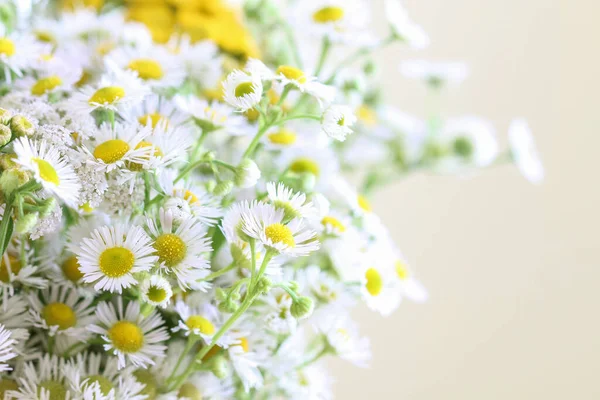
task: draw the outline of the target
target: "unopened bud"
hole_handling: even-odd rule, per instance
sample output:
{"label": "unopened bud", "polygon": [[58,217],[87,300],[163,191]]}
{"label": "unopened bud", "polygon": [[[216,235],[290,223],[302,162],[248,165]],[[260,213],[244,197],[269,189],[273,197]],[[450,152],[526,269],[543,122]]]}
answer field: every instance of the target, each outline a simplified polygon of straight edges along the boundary
{"label": "unopened bud", "polygon": [[15,228],[16,232],[20,234],[30,233],[36,225],[39,220],[38,213],[30,213],[23,216],[19,218],[16,223]]}
{"label": "unopened bud", "polygon": [[41,208],[40,211],[40,216],[43,218],[48,216],[49,215],[56,209],[57,203],[56,199],[53,197],[49,197],[40,204]]}
{"label": "unopened bud", "polygon": [[31,174],[18,168],[10,168],[2,173],[0,176],[0,187],[4,193],[7,197],[11,195],[13,191],[29,181],[31,178]]}
{"label": "unopened bud", "polygon": [[273,285],[273,283],[269,278],[263,277],[261,278],[260,278],[256,285],[256,289],[258,293],[263,294],[265,294],[269,292]]}
{"label": "unopened bud", "polygon": [[12,153],[2,153],[4,154],[0,154],[0,169],[5,170],[16,167],[17,165],[14,161],[15,158],[16,160],[16,154]]}
{"label": "unopened bud", "polygon": [[14,114],[10,111],[0,107],[0,123],[4,124],[8,124],[13,115]]}
{"label": "unopened bud", "polygon": [[217,378],[221,379],[225,379],[229,374],[228,363],[224,356],[215,356],[213,361],[211,363],[210,367],[211,371]]}
{"label": "unopened bud", "polygon": [[314,309],[314,303],[312,299],[306,296],[302,296],[295,300],[290,309],[291,315],[297,319],[304,319],[309,317],[312,313]]}
{"label": "unopened bud", "polygon": [[0,125],[0,147],[5,145],[9,143],[12,137],[12,133],[9,127],[5,125],[1,124]]}
{"label": "unopened bud", "polygon": [[213,191],[214,194],[218,196],[225,196],[230,193],[234,186],[233,182],[231,181],[223,181],[218,183],[215,187]]}
{"label": "unopened bud", "polygon": [[30,137],[34,134],[35,130],[34,124],[30,121],[23,115],[16,115],[12,117],[10,127],[13,134],[17,137],[26,136]]}
{"label": "unopened bud", "polygon": [[253,160],[249,159],[243,159],[240,163],[236,169],[234,181],[235,185],[241,188],[249,188],[255,186],[257,182],[261,176],[261,171]]}

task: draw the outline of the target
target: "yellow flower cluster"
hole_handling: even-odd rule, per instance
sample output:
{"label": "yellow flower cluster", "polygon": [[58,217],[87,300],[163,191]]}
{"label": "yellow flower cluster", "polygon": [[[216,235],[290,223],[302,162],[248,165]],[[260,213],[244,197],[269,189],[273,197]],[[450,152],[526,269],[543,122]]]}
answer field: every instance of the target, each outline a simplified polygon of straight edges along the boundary
{"label": "yellow flower cluster", "polygon": [[[129,20],[142,22],[149,28],[155,41],[159,43],[166,43],[173,33],[187,34],[193,42],[208,39],[213,41],[221,47],[221,49],[233,55],[243,58],[258,56],[258,48],[250,32],[244,24],[239,10],[232,8],[221,0],[124,0],[127,10],[126,15]],[[103,5],[105,0],[63,0],[63,8],[72,9],[75,4],[100,9]]]}

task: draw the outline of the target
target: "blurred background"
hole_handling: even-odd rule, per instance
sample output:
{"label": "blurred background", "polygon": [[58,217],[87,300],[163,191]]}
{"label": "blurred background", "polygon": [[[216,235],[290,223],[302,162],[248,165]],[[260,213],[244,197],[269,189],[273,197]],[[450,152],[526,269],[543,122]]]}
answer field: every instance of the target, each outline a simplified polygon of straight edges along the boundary
{"label": "blurred background", "polygon": [[[374,356],[370,370],[361,370],[342,362],[331,363],[336,380],[336,394],[338,399],[600,399],[600,381],[597,377],[597,361],[600,357],[599,284],[600,277],[599,232],[600,223],[598,177],[600,170],[600,102],[596,99],[600,89],[599,0],[572,0],[560,5],[558,0],[404,0],[413,20],[421,24],[431,36],[432,46],[419,54],[394,47],[381,54],[389,101],[407,111],[422,115],[427,92],[420,83],[399,77],[397,66],[402,59],[464,60],[471,66],[471,77],[459,88],[447,88],[443,94],[444,115],[476,114],[492,119],[503,141],[512,117],[526,116],[535,134],[548,177],[539,188],[528,183],[513,166],[494,168],[468,179],[416,175],[389,187],[375,196],[374,207],[389,227],[398,244],[430,291],[430,301],[422,306],[406,303],[387,320],[365,310],[356,313],[363,333],[371,337]],[[373,0],[378,22],[385,28],[382,0]]]}

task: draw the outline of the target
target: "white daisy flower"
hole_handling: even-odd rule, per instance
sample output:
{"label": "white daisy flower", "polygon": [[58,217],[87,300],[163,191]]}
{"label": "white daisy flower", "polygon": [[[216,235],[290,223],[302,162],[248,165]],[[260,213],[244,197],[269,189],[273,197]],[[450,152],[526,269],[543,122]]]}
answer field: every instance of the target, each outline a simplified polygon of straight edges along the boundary
{"label": "white daisy flower", "polygon": [[429,36],[426,33],[421,26],[415,23],[410,19],[406,10],[403,6],[400,0],[385,0],[385,14],[391,27],[393,34],[399,39],[416,49],[423,49],[429,46],[430,42]]}
{"label": "white daisy flower", "polygon": [[243,225],[242,220],[243,216],[249,214],[256,204],[256,202],[240,201],[242,202],[237,202],[230,206],[223,216],[220,227],[226,240],[229,244],[237,246],[240,250],[246,248],[247,244],[247,236],[244,234],[242,229]]}
{"label": "white daisy flower", "polygon": [[266,355],[264,343],[260,343],[252,339],[250,329],[257,329],[246,319],[246,330],[243,326],[238,330],[230,332],[230,336],[235,339],[237,344],[232,345],[228,349],[228,354],[236,374],[241,381],[246,392],[253,388],[259,388],[263,386],[263,377],[259,367]]}
{"label": "white daisy flower", "polygon": [[126,47],[120,47],[107,54],[107,60],[113,61],[119,68],[133,72],[148,85],[154,88],[163,88],[176,87],[180,86],[185,77],[185,72],[182,64],[178,56],[169,51],[164,46],[158,45],[148,45],[150,46]]}
{"label": "white daisy flower", "polygon": [[459,62],[432,62],[424,60],[408,60],[401,63],[400,68],[401,73],[408,78],[417,80],[421,80],[434,87],[438,87],[447,83],[456,84],[462,83],[467,77],[469,73],[468,67],[465,63]]}
{"label": "white daisy flower", "polygon": [[110,67],[107,72],[96,85],[83,87],[79,92],[74,93],[70,101],[70,105],[76,112],[89,113],[97,109],[104,109],[114,111],[122,111],[144,99],[145,96],[149,94],[149,89],[137,75],[134,71],[121,70],[116,67]]}
{"label": "white daisy flower", "polygon": [[517,119],[512,122],[509,128],[508,135],[508,139],[510,144],[511,154],[518,168],[526,179],[532,183],[539,184],[544,180],[544,168],[538,153],[532,133],[526,121],[522,119]]}
{"label": "white daisy flower", "polygon": [[136,170],[138,166],[147,167],[154,153],[154,149],[150,146],[145,145],[148,137],[152,132],[151,126],[141,126],[137,124],[123,125],[119,123],[115,123],[114,128],[109,123],[103,123],[93,139],[84,143],[87,150],[94,158],[98,168],[109,172],[115,169],[120,169],[128,165],[132,165]]}
{"label": "white daisy flower", "polygon": [[438,136],[434,137],[435,141],[448,149],[450,155],[447,157],[443,157],[439,164],[439,169],[450,172],[459,170],[472,166],[481,168],[489,165],[498,157],[499,147],[493,125],[488,121],[478,117],[468,116],[450,119],[446,122]]}
{"label": "white daisy flower", "polygon": [[13,346],[16,342],[14,338],[11,338],[12,334],[10,330],[6,329],[4,325],[0,324],[0,372],[4,372],[12,370],[12,369],[8,363],[8,361],[16,357],[17,355],[14,351]]}
{"label": "white daisy flower", "polygon": [[168,280],[158,275],[152,275],[151,277],[142,281],[139,287],[141,298],[144,302],[154,306],[164,308],[169,305],[173,293],[171,285]]}
{"label": "white daisy flower", "polygon": [[16,83],[17,87],[26,90],[35,96],[41,96],[59,92],[66,92],[71,91],[74,85],[78,82],[82,75],[82,71],[80,67],[76,66],[71,66],[61,61],[57,61],[45,66],[37,71],[36,78],[30,77],[23,78]]}
{"label": "white daisy flower", "polygon": [[247,119],[228,105],[216,102],[211,103],[206,100],[190,96],[185,97],[181,96],[176,96],[174,102],[180,109],[184,113],[188,114],[200,128],[208,132],[224,130],[227,134],[234,136],[245,136],[251,132],[251,127],[248,123]]}
{"label": "white daisy flower", "polygon": [[332,348],[336,355],[343,359],[348,361],[357,366],[362,367],[367,367],[371,357],[370,342],[368,338],[359,336],[357,325],[346,315],[339,315],[339,310],[337,310],[336,315],[331,315],[330,310],[323,309],[321,315],[316,316],[316,327],[319,332],[324,335],[328,345]]}
{"label": "white daisy flower", "polygon": [[138,172],[144,169],[156,169],[169,166],[174,163],[182,161],[187,157],[187,153],[193,142],[192,137],[182,130],[175,127],[168,126],[167,122],[163,121],[154,126],[149,120],[146,127],[152,128],[152,134],[148,136],[136,146],[138,149],[145,148],[152,148],[146,164],[131,163],[127,163],[126,166],[130,171]]}
{"label": "white daisy flower", "polygon": [[290,121],[284,125],[270,128],[263,137],[262,141],[267,148],[271,150],[284,150],[295,147],[298,148],[305,147],[322,148],[326,147],[332,142],[329,138],[320,128],[320,123],[316,121]]}
{"label": "white daisy flower", "polygon": [[286,219],[301,218],[310,218],[316,215],[317,212],[311,201],[307,200],[306,194],[302,193],[296,193],[291,189],[287,187],[282,183],[269,182],[266,187],[269,201],[278,209],[283,210]]}
{"label": "white daisy flower", "polygon": [[364,257],[358,278],[360,283],[360,290],[363,299],[369,308],[385,316],[390,315],[398,306],[401,300],[400,291],[396,284],[397,280],[393,269],[393,256],[387,247],[376,245],[369,249]]}
{"label": "white daisy flower", "polygon": [[278,167],[291,173],[302,175],[312,175],[315,180],[315,187],[321,189],[327,189],[329,182],[339,168],[336,155],[330,147],[318,148],[310,146],[293,148],[281,153],[280,157],[276,160]]}
{"label": "white daisy flower", "polygon": [[257,76],[251,75],[239,70],[233,70],[227,77],[223,84],[224,101],[237,110],[244,112],[254,108],[261,100],[263,92],[263,87],[261,79]]}
{"label": "white daisy flower", "polygon": [[322,106],[324,102],[327,106],[333,101],[336,95],[336,90],[334,87],[323,84],[317,81],[318,78],[313,76],[307,76],[301,69],[287,65],[281,65],[276,69],[273,80],[275,80],[284,86],[291,85],[304,93],[304,92],[316,98]]}
{"label": "white daisy flower", "polygon": [[49,54],[50,50],[50,46],[39,42],[29,35],[20,35],[16,33],[7,35],[5,27],[3,23],[0,27],[0,66],[3,70],[4,79],[10,84],[12,80],[12,75],[21,76],[23,71],[33,66],[41,54]]}
{"label": "white daisy flower", "polygon": [[172,40],[167,45],[179,58],[184,66],[187,77],[201,84],[202,87],[209,88],[216,87],[220,81],[223,74],[222,57],[218,47],[213,41],[207,40],[203,40],[193,43],[188,36],[173,36]]}
{"label": "white daisy flower", "polygon": [[323,114],[321,124],[322,130],[330,137],[339,141],[344,141],[348,135],[353,134],[352,126],[356,123],[357,119],[350,107],[346,106],[335,105],[326,109]]}
{"label": "white daisy flower", "polygon": [[15,161],[27,169],[33,172],[36,180],[40,183],[46,191],[58,197],[71,207],[76,207],[78,203],[80,184],[72,166],[61,156],[57,149],[50,146],[44,141],[33,141],[24,137],[14,141],[14,150],[17,155]]}
{"label": "white daisy flower", "polygon": [[175,305],[175,310],[179,316],[178,325],[172,329],[175,332],[182,331],[185,336],[194,335],[202,337],[205,343],[210,343],[213,336],[217,330],[212,320],[199,309],[192,308],[182,301],[178,301]]}
{"label": "white daisy flower", "polygon": [[2,293],[3,297],[13,296],[15,291],[15,286],[22,286],[41,289],[47,286],[48,280],[38,275],[41,269],[37,266],[31,265],[22,265],[20,258],[13,254],[15,253],[7,251],[2,257],[0,264],[0,293]]}
{"label": "white daisy flower", "polygon": [[348,216],[342,214],[335,211],[332,211],[320,219],[317,229],[329,236],[338,237],[344,234],[348,229],[352,222]]}
{"label": "white daisy flower", "polygon": [[172,99],[156,94],[151,94],[144,99],[141,103],[136,103],[130,108],[121,113],[123,119],[129,123],[137,122],[141,125],[145,126],[150,122],[154,129],[160,122],[165,122],[167,127],[172,128],[178,128],[183,129],[186,133],[192,129],[188,116],[178,108],[177,104]]}
{"label": "white daisy flower", "polygon": [[92,303],[93,298],[89,297],[81,297],[79,292],[74,288],[64,285],[51,285],[50,287],[38,293],[29,295],[29,299],[30,307],[29,311],[30,315],[28,318],[32,325],[48,331],[48,336],[62,335],[72,337],[82,341],[87,340],[86,326],[95,321]]}
{"label": "white daisy flower", "polygon": [[118,399],[139,400],[143,400],[147,397],[143,392],[144,388],[143,384],[137,382],[133,376],[118,369],[118,363],[116,359],[112,358],[106,359],[101,354],[84,352],[86,353],[78,353],[75,358],[68,361],[65,366],[65,375],[72,391],[75,393],[76,398],[80,398],[86,400],[114,400]]}
{"label": "white daisy flower", "polygon": [[255,203],[249,212],[242,214],[242,231],[247,235],[257,240],[269,250],[294,257],[301,256],[305,256],[319,248],[319,243],[316,238],[316,233],[304,226],[302,220],[295,218],[285,224],[285,213],[271,205],[263,203]]}
{"label": "white daisy flower", "polygon": [[198,282],[209,274],[209,261],[203,257],[203,253],[211,252],[211,241],[206,235],[206,228],[194,218],[188,217],[180,221],[175,225],[172,211],[161,209],[159,213],[160,224],[148,217],[147,222],[148,231],[153,241],[152,245],[158,258],[158,262],[162,270],[176,278],[179,285],[183,290],[192,289],[206,291],[211,285],[206,282]]}
{"label": "white daisy flower", "polygon": [[164,322],[158,313],[153,310],[147,315],[141,315],[140,310],[140,304],[134,301],[129,302],[125,310],[123,308],[122,298],[118,297],[116,309],[113,304],[105,302],[99,303],[96,310],[99,325],[90,325],[87,330],[100,335],[105,342],[104,350],[116,356],[118,360],[118,368],[122,369],[127,365],[133,365],[137,367],[145,368],[155,364],[155,359],[164,357],[166,346],[161,343],[169,339],[168,331],[162,326]]}
{"label": "white daisy flower", "polygon": [[9,394],[12,398],[22,400],[38,400],[69,399],[73,396],[69,389],[68,383],[64,374],[65,360],[55,355],[51,356],[47,354],[33,362],[29,362],[25,364],[22,371],[17,378],[18,386],[14,391],[10,391]]}
{"label": "white daisy flower", "polygon": [[293,22],[299,32],[307,33],[313,36],[326,37],[335,42],[365,42],[365,36],[367,36],[367,26],[370,20],[370,10],[365,1],[361,0],[308,0],[298,3],[297,7],[291,9],[290,12],[289,20]]}
{"label": "white daisy flower", "polygon": [[0,324],[3,325],[8,329],[14,330],[20,328],[29,328],[30,326],[28,322],[24,320],[23,315],[27,312],[28,304],[23,295],[21,294],[16,294],[6,298],[0,298],[1,303],[0,308]]}
{"label": "white daisy flower", "polygon": [[93,283],[96,290],[106,290],[112,292],[122,293],[122,290],[138,283],[133,274],[150,270],[159,257],[152,254],[156,251],[152,246],[151,240],[141,227],[133,225],[127,228],[122,225],[106,226],[94,230],[89,238],[83,238],[76,252],[84,282]]}
{"label": "white daisy flower", "polygon": [[428,293],[426,289],[419,281],[414,278],[413,274],[405,260],[399,257],[394,266],[401,294],[402,297],[410,300],[416,303],[424,303],[428,298]]}

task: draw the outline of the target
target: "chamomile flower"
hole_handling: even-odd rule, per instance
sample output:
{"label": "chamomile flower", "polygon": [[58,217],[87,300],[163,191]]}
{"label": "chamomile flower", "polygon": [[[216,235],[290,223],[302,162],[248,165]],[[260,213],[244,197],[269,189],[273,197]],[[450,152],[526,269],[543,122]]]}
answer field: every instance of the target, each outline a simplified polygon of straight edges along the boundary
{"label": "chamomile flower", "polygon": [[188,78],[200,83],[202,87],[216,87],[223,75],[223,69],[221,57],[218,46],[213,42],[209,40],[202,40],[193,43],[187,35],[179,36],[174,35],[171,40],[167,45],[179,58],[183,64]]}
{"label": "chamomile flower", "polygon": [[357,325],[348,317],[344,315],[331,315],[324,309],[325,312],[318,316],[316,323],[316,327],[319,333],[323,334],[327,343],[339,357],[346,360],[359,367],[367,367],[371,357],[370,342],[368,338],[359,336]]}
{"label": "chamomile flower", "polygon": [[19,138],[14,145],[14,150],[17,155],[15,161],[27,169],[33,172],[36,180],[40,183],[46,191],[60,198],[69,206],[74,207],[78,204],[78,200],[80,185],[76,175],[73,169],[54,147],[49,146],[47,142],[43,141],[33,141],[27,138]]}
{"label": "chamomile flower", "polygon": [[278,209],[283,210],[286,219],[300,218],[309,218],[317,214],[317,212],[312,203],[307,200],[306,194],[302,193],[296,193],[291,189],[287,187],[282,183],[269,182],[267,185],[268,200]]}
{"label": "chamomile flower", "polygon": [[340,213],[335,211],[332,211],[320,219],[317,229],[321,231],[324,234],[328,236],[338,237],[342,235],[350,228],[351,222],[349,216]]}
{"label": "chamomile flower", "polygon": [[406,43],[410,46],[416,49],[422,49],[428,47],[430,43],[430,40],[428,36],[421,26],[413,22],[409,17],[405,9],[399,0],[385,0],[385,13],[394,35],[400,40]]}
{"label": "chamomile flower", "polygon": [[229,74],[223,84],[224,101],[237,110],[244,112],[254,108],[261,100],[263,92],[263,87],[261,79],[257,76],[251,75],[239,70],[235,70]]}
{"label": "chamomile flower", "polygon": [[257,240],[269,250],[273,251],[277,254],[283,254],[294,257],[301,256],[305,256],[319,248],[319,243],[316,238],[316,233],[305,226],[301,219],[295,218],[285,224],[285,214],[283,210],[278,209],[271,205],[263,203],[257,203],[246,213],[242,215],[242,229],[245,234]]}
{"label": "chamomile flower", "polygon": [[202,312],[202,310],[192,308],[182,301],[178,301],[175,306],[175,310],[179,316],[178,325],[173,330],[174,332],[181,331],[183,332],[185,336],[194,335],[202,337],[205,342],[209,344],[217,329],[208,315]]}
{"label": "chamomile flower", "polygon": [[118,369],[118,361],[113,358],[106,359],[100,353],[79,353],[72,359],[67,362],[65,366],[65,375],[69,383],[70,388],[75,394],[76,398],[81,398],[85,400],[113,400],[118,399],[139,400],[143,400],[147,397],[143,393],[144,385],[136,381],[134,377],[128,373],[124,373]]}
{"label": "chamomile flower", "polygon": [[110,52],[106,57],[115,63],[119,68],[133,72],[148,85],[154,88],[160,88],[177,87],[182,83],[185,77],[185,72],[181,63],[177,56],[161,45],[149,45],[151,46],[133,47],[120,47]]}
{"label": "chamomile flower", "polygon": [[398,306],[401,300],[400,293],[395,283],[394,271],[391,268],[389,256],[384,254],[385,250],[371,250],[367,255],[360,270],[362,275],[358,277],[360,284],[360,289],[363,299],[369,308],[380,313],[384,316],[390,315]]}
{"label": "chamomile flower", "polygon": [[532,133],[526,121],[522,119],[517,119],[512,122],[509,129],[508,136],[512,156],[519,170],[528,181],[535,184],[540,184],[544,178],[544,168],[539,156]]}
{"label": "chamomile flower", "polygon": [[329,145],[331,141],[325,133],[320,130],[319,122],[315,121],[291,121],[283,126],[273,127],[268,130],[263,138],[263,142],[268,149],[275,150],[284,150],[292,148],[310,147],[323,148]]}
{"label": "chamomile flower", "polygon": [[29,299],[30,307],[29,312],[30,314],[29,319],[32,325],[48,331],[49,336],[63,335],[72,337],[77,339],[83,341],[87,338],[86,326],[95,321],[91,297],[81,297],[79,292],[74,288],[64,285],[53,285],[37,294],[30,294]]}
{"label": "chamomile flower", "polygon": [[141,298],[144,302],[154,306],[164,308],[169,305],[173,293],[171,285],[168,280],[161,276],[157,275],[152,275],[151,277],[142,281],[139,287]]}
{"label": "chamomile flower", "polygon": [[175,225],[173,211],[161,209],[159,213],[159,224],[151,218],[147,218],[147,227],[152,240],[152,246],[158,259],[159,266],[166,273],[175,277],[180,287],[184,290],[191,288],[205,291],[210,287],[209,283],[199,281],[208,275],[209,262],[203,257],[203,253],[211,252],[211,241],[206,235],[206,228],[192,217],[184,218]]}
{"label": "chamomile flower", "polygon": [[18,383],[18,388],[14,391],[9,392],[9,396],[15,399],[24,400],[37,400],[70,399],[72,395],[68,383],[64,374],[65,360],[55,355],[51,356],[47,354],[33,362],[29,362],[25,364],[22,371],[17,379]]}
{"label": "chamomile flower", "polygon": [[103,347],[105,351],[116,356],[118,361],[118,368],[122,369],[127,365],[132,365],[144,368],[155,364],[154,359],[164,357],[166,346],[161,344],[170,338],[163,325],[163,321],[159,314],[153,311],[146,315],[140,314],[140,304],[134,301],[129,302],[125,310],[123,308],[122,298],[118,298],[117,305],[105,302],[99,303],[96,310],[99,323],[88,326],[88,330],[101,336],[106,343]]}
{"label": "chamomile flower", "polygon": [[395,261],[394,268],[398,281],[400,291],[403,298],[406,298],[416,303],[422,303],[426,301],[428,297],[428,293],[424,286],[415,278],[413,273],[404,259],[400,257]]}
{"label": "chamomile flower", "polygon": [[280,65],[275,72],[274,80],[278,82],[283,86],[291,85],[291,86],[316,98],[319,102],[319,104],[330,104],[334,99],[336,94],[336,90],[334,87],[323,84],[317,81],[317,77],[311,76],[307,76],[301,69],[287,65]]}
{"label": "chamomile flower", "polygon": [[237,344],[233,345],[228,348],[228,353],[236,374],[241,381],[246,393],[252,388],[259,388],[263,386],[264,379],[260,370],[261,360],[266,354],[264,354],[265,349],[264,344],[251,340],[250,331],[252,324],[248,321],[245,325],[245,330],[243,326],[240,330],[230,332],[230,335],[237,340]]}
{"label": "chamomile flower", "polygon": [[469,74],[469,70],[466,64],[461,62],[432,62],[424,60],[408,60],[401,63],[400,68],[401,73],[408,78],[422,81],[434,87],[438,87],[448,83],[457,85],[463,82]]}
{"label": "chamomile flower", "polygon": [[103,109],[111,111],[122,111],[142,100],[145,96],[149,94],[149,89],[138,77],[135,72],[125,70],[121,70],[115,67],[111,67],[98,83],[93,86],[89,86],[84,87],[78,92],[74,93],[70,102],[71,107],[76,111],[82,113],[89,113],[97,109]]}
{"label": "chamomile flower", "polygon": [[150,123],[154,129],[159,123],[164,122],[168,128],[180,128],[187,132],[191,129],[188,116],[178,108],[178,106],[169,98],[156,94],[151,94],[144,99],[141,103],[136,103],[130,108],[122,112],[123,119],[129,123],[137,122],[144,126]]}
{"label": "chamomile flower", "polygon": [[50,46],[41,43],[37,41],[30,35],[13,33],[14,34],[7,34],[5,26],[3,24],[0,28],[0,68],[2,68],[4,78],[10,85],[13,74],[17,76],[22,76],[22,72],[26,69],[32,67],[35,63],[40,54],[48,54]]}
{"label": "chamomile flower", "polygon": [[66,92],[72,90],[73,86],[78,82],[82,74],[81,68],[77,66],[70,66],[63,62],[55,62],[42,68],[37,71],[36,78],[28,77],[17,82],[17,86],[27,91],[34,96],[41,96],[59,92]]}
{"label": "chamomile flower", "polygon": [[115,123],[114,127],[106,123],[101,125],[93,141],[91,140],[85,143],[86,149],[93,157],[98,168],[109,172],[115,169],[120,169],[128,165],[138,166],[142,168],[148,168],[151,159],[155,152],[152,146],[147,146],[145,139],[153,133],[151,126],[141,126],[137,124],[123,125],[119,123]]}
{"label": "chamomile flower", "polygon": [[314,184],[316,188],[323,189],[327,188],[329,180],[334,176],[339,167],[335,154],[330,147],[318,148],[310,146],[292,148],[287,151],[281,153],[280,157],[276,160],[278,167],[291,173],[301,176],[310,176],[314,177]]}
{"label": "chamomile flower", "polygon": [[230,245],[234,245],[241,250],[246,248],[248,238],[242,229],[243,225],[242,220],[243,216],[250,214],[251,210],[256,206],[256,202],[241,201],[233,204],[229,208],[225,213],[221,222],[221,230],[226,240]]}
{"label": "chamomile flower", "polygon": [[4,372],[12,370],[8,363],[8,361],[16,357],[17,355],[14,351],[13,346],[16,342],[14,338],[11,338],[12,334],[13,333],[0,323],[0,372]]}
{"label": "chamomile flower", "polygon": [[321,124],[322,130],[330,137],[339,141],[344,141],[348,135],[353,134],[352,126],[356,123],[357,119],[350,107],[346,106],[335,105],[326,109],[323,114]]}
{"label": "chamomile flower", "polygon": [[301,32],[305,32],[311,35],[321,37],[326,37],[330,40],[336,42],[357,42],[364,41],[367,34],[366,29],[370,19],[370,13],[366,2],[362,0],[310,0],[299,3],[297,7],[292,9],[293,14],[290,18]]}
{"label": "chamomile flower", "polygon": [[144,169],[155,169],[166,167],[172,164],[183,160],[192,144],[192,138],[188,133],[181,129],[168,126],[167,122],[163,121],[154,126],[149,120],[146,127],[153,127],[152,134],[146,136],[144,140],[137,144],[136,148],[150,148],[151,152],[149,153],[147,162],[143,164],[131,162],[125,165],[131,171],[138,172]]}
{"label": "chamomile flower", "polygon": [[105,290],[120,293],[124,289],[138,283],[133,274],[150,270],[159,257],[152,254],[156,251],[152,246],[151,240],[142,228],[134,225],[127,228],[122,225],[114,226],[104,226],[93,231],[90,237],[83,238],[76,252],[84,282],[93,283],[96,290]]}
{"label": "chamomile flower", "polygon": [[186,97],[182,96],[176,96],[174,102],[183,113],[189,115],[197,125],[204,131],[209,132],[222,130],[226,133],[233,136],[245,136],[251,132],[251,127],[244,116],[239,113],[236,113],[234,109],[228,105],[216,102],[210,102],[206,100],[190,96]]}

